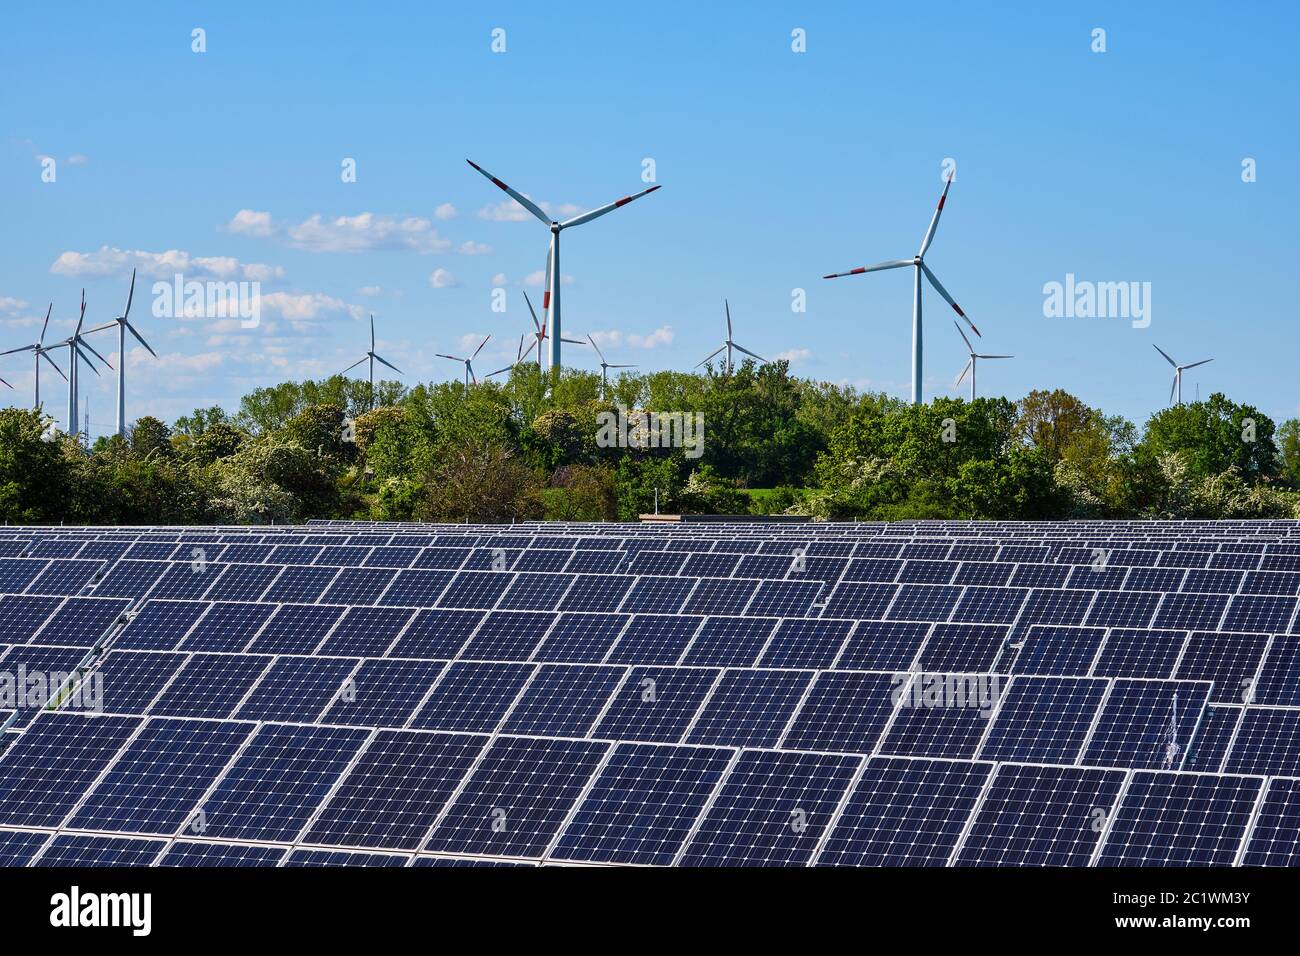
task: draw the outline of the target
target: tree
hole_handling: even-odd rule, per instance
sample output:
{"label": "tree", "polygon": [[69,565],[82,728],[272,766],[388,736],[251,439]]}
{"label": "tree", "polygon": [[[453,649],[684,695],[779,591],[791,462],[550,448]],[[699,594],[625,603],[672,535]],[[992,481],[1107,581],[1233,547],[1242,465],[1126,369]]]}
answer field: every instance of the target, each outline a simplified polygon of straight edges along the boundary
{"label": "tree", "polygon": [[68,509],[72,467],[78,452],[70,448],[71,438],[54,438],[50,430],[52,421],[39,412],[13,408],[0,409],[0,519],[14,523],[56,522]]}
{"label": "tree", "polygon": [[143,460],[151,456],[171,457],[173,453],[171,441],[171,429],[160,420],[151,416],[143,416],[135,422],[130,431],[129,450],[130,456],[137,460]]}
{"label": "tree", "polygon": [[1278,427],[1275,438],[1278,451],[1278,467],[1280,476],[1293,487],[1300,488],[1300,419],[1293,418],[1285,421]]}
{"label": "tree", "polygon": [[1108,455],[1109,445],[1105,421],[1097,412],[1064,390],[1033,390],[1018,403],[1017,439],[1023,444],[1040,450],[1052,466],[1070,455],[1077,466],[1084,458]]}
{"label": "tree", "polygon": [[1277,447],[1274,443],[1274,423],[1254,406],[1234,404],[1221,393],[1214,393],[1205,401],[1170,407],[1153,415],[1149,421],[1138,454],[1157,459],[1172,453],[1181,454],[1191,479],[1203,479],[1235,468],[1247,484],[1277,475]]}
{"label": "tree", "polygon": [[452,448],[445,462],[432,472],[425,483],[425,497],[415,506],[417,520],[449,522],[497,522],[541,517],[542,509],[539,481],[535,473],[508,449],[500,445]]}

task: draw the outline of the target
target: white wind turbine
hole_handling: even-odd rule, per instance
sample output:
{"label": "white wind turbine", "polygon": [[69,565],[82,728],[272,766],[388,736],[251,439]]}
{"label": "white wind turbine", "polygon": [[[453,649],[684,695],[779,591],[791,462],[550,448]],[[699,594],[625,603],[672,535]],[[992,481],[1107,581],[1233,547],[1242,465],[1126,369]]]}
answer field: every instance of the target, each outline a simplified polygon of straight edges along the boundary
{"label": "white wind turbine", "polygon": [[[520,355],[520,362],[524,356],[531,353],[535,346],[537,352],[537,363],[540,371],[542,364],[542,347],[547,336],[546,326],[540,323],[525,289],[524,295],[535,329],[533,334],[534,342]],[[578,345],[586,345],[583,341],[565,337],[561,337],[561,342]]]}
{"label": "white wind turbine", "polygon": [[370,348],[364,356],[352,365],[342,371],[339,375],[345,375],[350,371],[365,362],[369,363],[368,375],[369,385],[369,408],[374,409],[374,364],[376,360],[400,374],[405,374],[394,365],[375,353],[375,334],[373,313],[370,318]]}
{"label": "white wind turbine", "polygon": [[[0,356],[29,351],[33,353],[35,368],[33,410],[40,409],[40,371],[42,358],[51,365],[60,376],[66,380],[67,376],[48,354],[48,350],[44,347],[43,342],[49,323],[52,311],[52,302],[49,307],[38,339],[35,343],[6,351],[0,352]],[[50,346],[54,348],[59,346]]]}
{"label": "white wind turbine", "polygon": [[474,384],[477,384],[477,379],[472,367],[472,361],[479,353],[491,337],[490,333],[472,354],[471,356],[467,358],[441,353],[435,353],[437,357],[441,357],[455,361],[462,362],[465,368],[465,386],[468,390],[472,378]]}
{"label": "white wind turbine", "polygon": [[639,366],[632,364],[614,364],[608,363],[592,336],[588,334],[587,338],[593,348],[599,357],[600,361],[602,377],[602,396],[607,392],[607,371],[611,368],[635,368]]}
{"label": "white wind turbine", "polygon": [[973,347],[958,324],[954,320],[954,326],[961,336],[967,347],[969,354],[969,359],[953,386],[960,385],[968,370],[970,374],[970,398],[973,402],[976,397],[976,365],[978,359],[1010,359],[1015,357],[1011,355],[978,354],[974,352]]}
{"label": "white wind turbine", "polygon": [[126,334],[128,330],[154,358],[159,357],[129,321],[129,314],[132,303],[136,271],[133,269],[128,299],[123,314],[110,322],[87,331],[88,334],[116,327],[118,331],[118,351],[119,365],[117,373],[116,434],[120,437],[125,437],[125,358]]}
{"label": "white wind turbine", "polygon": [[[523,343],[526,337],[526,333],[521,333],[519,344],[517,350],[517,358],[515,363],[486,374],[485,379],[511,371],[523,363],[525,352],[523,348]],[[529,350],[530,353],[533,347],[531,344]]]}
{"label": "white wind turbine", "polygon": [[548,227],[551,233],[551,238],[546,267],[546,283],[543,301],[543,317],[549,317],[549,335],[551,339],[550,367],[553,374],[558,374],[562,367],[561,356],[562,333],[561,310],[560,234],[562,230],[587,223],[660,188],[659,184],[561,222],[551,219],[541,207],[467,158],[468,164],[509,195],[524,208]]}
{"label": "white wind turbine", "polygon": [[1181,387],[1182,373],[1186,370],[1212,362],[1213,358],[1207,359],[1184,365],[1180,365],[1165,352],[1153,344],[1154,348],[1164,357],[1175,370],[1170,399],[1178,405],[1182,405],[1181,394]]}
{"label": "white wind turbine", "polygon": [[764,358],[736,343],[733,338],[732,323],[729,310],[729,302],[724,299],[724,305],[726,313],[727,331],[727,336],[722,345],[698,364],[696,368],[704,365],[721,352],[726,351],[725,374],[731,374],[733,366],[732,353],[733,349],[741,352],[765,363],[769,361]]}
{"label": "white wind turbine", "polygon": [[85,338],[82,330],[86,306],[83,288],[82,292],[79,318],[73,334],[69,338],[49,348],[67,347],[69,351],[69,360],[70,366],[66,378],[68,382],[68,435],[79,435],[78,410],[77,406],[78,394],[79,366],[78,359],[85,363],[98,377],[100,374],[92,359],[86,354],[87,350],[111,369],[111,363],[93,348]]}
{"label": "white wind turbine", "polygon": [[922,404],[922,273],[926,277],[935,290],[972,329],[979,336],[979,331],[942,285],[923,260],[932,242],[953,176],[950,174],[919,250],[915,256],[909,259],[893,260],[824,276],[828,279],[912,266],[914,270],[913,321],[912,404],[916,405]]}

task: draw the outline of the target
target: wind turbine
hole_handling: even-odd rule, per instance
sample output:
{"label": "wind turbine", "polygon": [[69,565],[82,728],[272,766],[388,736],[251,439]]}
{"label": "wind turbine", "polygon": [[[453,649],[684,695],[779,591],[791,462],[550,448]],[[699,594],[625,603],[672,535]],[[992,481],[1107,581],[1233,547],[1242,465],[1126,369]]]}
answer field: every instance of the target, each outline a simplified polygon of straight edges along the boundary
{"label": "wind turbine", "polygon": [[599,357],[602,374],[602,396],[607,390],[607,370],[611,368],[634,368],[639,366],[632,364],[612,364],[608,363],[599,348],[590,334],[586,337]]}
{"label": "wind turbine", "polygon": [[117,373],[116,434],[120,437],[125,437],[125,358],[126,334],[128,330],[156,360],[157,355],[141,335],[129,321],[129,314],[133,298],[136,270],[133,270],[128,299],[123,314],[110,322],[88,330],[86,335],[116,327],[118,331],[118,349],[119,365]]}
{"label": "wind turbine", "polygon": [[435,353],[437,356],[464,363],[465,369],[465,386],[467,390],[472,379],[475,385],[477,383],[477,379],[473,371],[472,365],[472,361],[479,353],[491,337],[490,333],[478,347],[471,356],[467,358],[450,355],[442,353]]}
{"label": "wind turbine", "polygon": [[83,288],[79,318],[73,334],[67,339],[50,348],[66,347],[69,349],[69,358],[70,368],[67,376],[69,409],[68,434],[75,435],[79,434],[77,405],[78,391],[78,357],[97,375],[101,374],[86,353],[87,350],[111,369],[111,364],[86,341],[82,330],[86,306]]}
{"label": "wind turbine", "polygon": [[1161,349],[1153,344],[1154,348],[1164,357],[1175,370],[1171,393],[1171,402],[1176,398],[1176,404],[1181,406],[1181,380],[1183,371],[1211,362],[1213,358],[1208,359],[1185,365],[1180,365]]}
{"label": "wind turbine", "polygon": [[978,359],[1009,359],[1015,357],[1011,355],[1001,355],[979,354],[975,353],[969,340],[954,319],[954,326],[961,336],[968,349],[969,359],[953,386],[960,385],[968,370],[970,374],[970,397],[973,402],[976,397],[976,365]]}
{"label": "wind turbine", "polygon": [[375,335],[373,313],[370,317],[370,348],[362,359],[345,369],[339,375],[343,375],[365,362],[369,361],[369,406],[372,410],[374,406],[374,364],[376,360],[400,374],[405,374],[393,364],[384,359],[375,352]]}
{"label": "wind turbine", "polygon": [[868,266],[855,268],[847,272],[831,274],[823,277],[829,279],[911,266],[914,270],[912,391],[912,404],[917,405],[922,404],[922,273],[940,295],[979,337],[979,331],[942,285],[923,260],[932,242],[953,177],[950,173],[929,226],[916,255],[909,259],[891,260]]}
{"label": "wind turbine", "polygon": [[733,364],[732,357],[733,348],[762,362],[768,362],[764,358],[741,346],[733,340],[732,323],[729,310],[729,302],[724,299],[724,304],[726,312],[727,330],[727,336],[721,347],[712,353],[696,366],[696,369],[708,362],[720,353],[726,350],[726,360],[725,367],[727,375],[731,374]]}
{"label": "wind turbine", "polygon": [[66,376],[54,360],[49,357],[48,352],[43,345],[43,340],[47,330],[52,310],[52,302],[47,311],[40,335],[35,343],[6,351],[0,352],[0,356],[30,351],[34,354],[35,367],[33,409],[40,409],[40,375],[41,359],[43,358],[66,380]]}
{"label": "wind turbine", "polygon": [[[523,363],[524,354],[523,343],[526,337],[526,333],[521,333],[517,354],[516,362],[512,364],[487,374],[484,379],[490,378],[503,373],[511,371]],[[531,344],[529,349],[530,353],[533,347]]]}
{"label": "wind turbine", "polygon": [[562,230],[589,222],[660,188],[658,184],[640,192],[622,198],[564,221],[552,220],[541,207],[467,158],[468,164],[509,195],[524,208],[548,227],[552,236],[548,254],[546,272],[546,289],[543,300],[543,313],[549,317],[551,343],[550,366],[553,374],[558,374],[562,367],[561,354],[562,333],[560,291],[561,283],[560,260],[560,235]]}
{"label": "wind turbine", "polygon": [[[537,350],[537,362],[540,370],[542,366],[542,347],[547,334],[545,326],[539,322],[537,315],[525,290],[524,295],[535,329],[534,336],[535,340],[522,355],[530,354],[535,346]],[[561,336],[561,342],[579,345],[587,344],[581,340],[577,340]]]}

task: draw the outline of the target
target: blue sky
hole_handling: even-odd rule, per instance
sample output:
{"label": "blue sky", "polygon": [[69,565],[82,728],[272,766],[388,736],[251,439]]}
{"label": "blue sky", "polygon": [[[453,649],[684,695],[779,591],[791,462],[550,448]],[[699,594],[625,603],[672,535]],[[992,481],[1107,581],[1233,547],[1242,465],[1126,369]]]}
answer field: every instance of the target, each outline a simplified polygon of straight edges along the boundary
{"label": "blue sky", "polygon": [[[507,364],[528,321],[520,292],[545,264],[546,231],[538,221],[502,215],[504,196],[464,164],[468,156],[539,202],[586,210],[642,188],[642,160],[653,158],[661,191],[564,235],[565,333],[598,333],[610,361],[685,370],[714,349],[723,337],[722,299],[730,298],[738,342],[765,356],[789,355],[796,374],[909,394],[912,276],[905,270],[824,282],[822,274],[914,254],[940,191],[943,160],[956,160],[957,176],[928,263],[985,335],[978,347],[1017,358],[981,366],[980,393],[1018,397],[1032,388],[1062,387],[1103,408],[1141,421],[1167,401],[1171,377],[1152,342],[1184,361],[1217,360],[1186,375],[1184,398],[1219,389],[1280,419],[1297,415],[1296,212],[1293,36],[1300,16],[1292,5],[1122,4],[873,5],[760,3],[708,11],[699,4],[512,4],[226,4],[26,5],[6,9],[0,37],[0,158],[6,243],[0,262],[0,340],[6,349],[31,339],[50,299],[65,337],[84,285],[90,322],[108,321],[121,309],[132,264],[143,269],[133,316],[162,359],[128,352],[128,412],[170,418],[283,379],[333,374],[365,353],[365,315],[376,314],[381,354],[405,369],[408,384],[460,374],[434,352],[461,352],[463,336],[493,334],[479,371]],[[151,316],[150,283],[178,270],[190,277],[263,278],[261,327]],[[1121,318],[1045,318],[1043,286],[1073,273],[1079,281],[1151,283],[1150,327]],[[966,357],[947,308],[927,287],[925,397],[947,394]],[[30,361],[0,358],[0,375],[18,387],[0,401],[31,402]],[[91,392],[92,434],[112,429],[112,385],[108,374]],[[571,348],[565,364],[594,366],[591,350]],[[507,313],[492,312],[493,282],[506,290]],[[56,160],[56,182],[41,182],[43,155]],[[207,53],[191,52],[193,28],[206,30]],[[806,289],[807,312],[791,312],[792,290]],[[341,162],[356,159],[357,182],[341,182]],[[505,29],[506,53],[491,52],[493,28]],[[1106,53],[1091,52],[1093,29],[1106,30]],[[806,53],[791,51],[793,29],[806,30]],[[1242,182],[1244,159],[1256,161],[1257,182]],[[59,389],[47,406],[62,419],[65,402]]]}

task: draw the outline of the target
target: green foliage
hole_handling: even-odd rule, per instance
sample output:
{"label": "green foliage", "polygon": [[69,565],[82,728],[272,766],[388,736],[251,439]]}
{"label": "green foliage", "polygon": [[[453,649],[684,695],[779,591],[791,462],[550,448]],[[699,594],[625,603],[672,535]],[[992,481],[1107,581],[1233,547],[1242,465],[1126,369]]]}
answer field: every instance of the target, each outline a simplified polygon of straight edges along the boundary
{"label": "green foliage", "polygon": [[1235,468],[1248,484],[1278,474],[1277,447],[1273,442],[1274,422],[1251,405],[1236,405],[1220,393],[1214,393],[1208,400],[1168,408],[1152,415],[1137,453],[1155,460],[1174,452],[1182,456],[1190,476],[1198,480]]}
{"label": "green foliage", "polygon": [[0,519],[13,523],[55,522],[67,512],[74,457],[79,454],[71,439],[46,437],[52,422],[39,412],[10,408],[0,410]]}
{"label": "green foliage", "polygon": [[1300,489],[1300,419],[1288,419],[1278,426],[1275,437],[1278,450],[1278,467],[1280,476],[1293,488]]}

